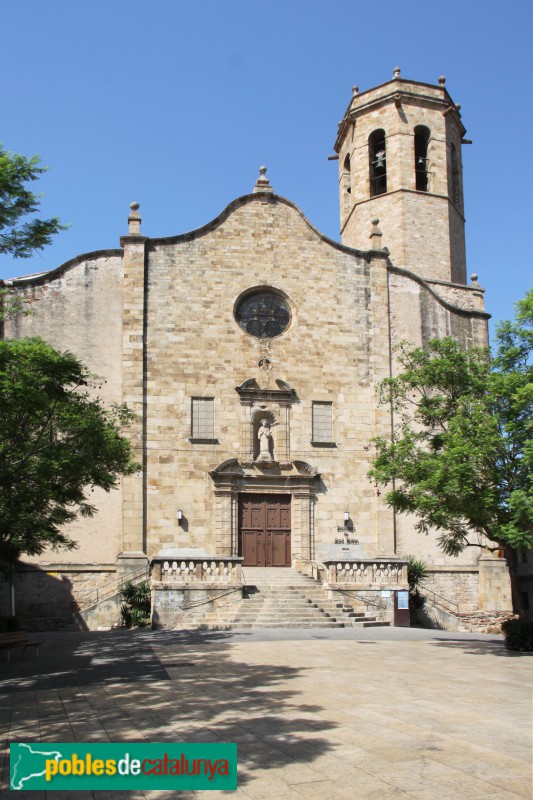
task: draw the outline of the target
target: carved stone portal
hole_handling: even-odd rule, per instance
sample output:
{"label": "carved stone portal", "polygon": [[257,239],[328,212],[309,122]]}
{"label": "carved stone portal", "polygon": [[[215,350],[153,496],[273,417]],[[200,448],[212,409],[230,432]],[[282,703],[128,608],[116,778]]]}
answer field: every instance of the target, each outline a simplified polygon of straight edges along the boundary
{"label": "carved stone portal", "polygon": [[312,466],[302,461],[283,463],[273,462],[262,462],[257,458],[254,464],[247,464],[234,458],[223,462],[210,472],[215,496],[217,500],[217,509],[215,521],[216,529],[217,556],[238,556],[238,516],[236,512],[240,496],[245,496],[252,493],[269,495],[290,494],[292,498],[292,507],[291,554],[294,561],[303,558],[313,558],[315,553],[314,530],[314,511],[320,476]]}

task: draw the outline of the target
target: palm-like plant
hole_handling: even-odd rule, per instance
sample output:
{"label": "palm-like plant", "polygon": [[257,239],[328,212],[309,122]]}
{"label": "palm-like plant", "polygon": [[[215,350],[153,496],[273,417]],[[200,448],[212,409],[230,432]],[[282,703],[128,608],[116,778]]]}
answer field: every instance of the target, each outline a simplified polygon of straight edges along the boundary
{"label": "palm-like plant", "polygon": [[410,607],[414,609],[423,607],[425,603],[425,599],[420,592],[420,588],[428,576],[428,568],[425,562],[411,555],[407,556],[408,563],[407,568],[408,575],[409,593]]}
{"label": "palm-like plant", "polygon": [[131,581],[126,581],[120,591],[120,593],[124,601],[121,607],[121,622],[122,626],[127,628],[138,627],[145,627],[150,624],[151,600],[150,588],[146,580],[136,585]]}

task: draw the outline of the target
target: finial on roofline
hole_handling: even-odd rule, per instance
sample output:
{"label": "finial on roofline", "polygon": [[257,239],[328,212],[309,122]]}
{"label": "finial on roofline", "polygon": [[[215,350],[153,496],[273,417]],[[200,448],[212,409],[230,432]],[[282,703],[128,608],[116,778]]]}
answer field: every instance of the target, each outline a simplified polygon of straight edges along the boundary
{"label": "finial on roofline", "polygon": [[130,235],[140,235],[140,230],[141,218],[139,212],[139,203],[134,201],[130,203],[130,213],[128,217],[129,230],[128,233]]}
{"label": "finial on roofline", "polygon": [[254,186],[253,193],[262,192],[268,192],[272,193],[274,189],[270,186],[270,182],[268,178],[266,178],[267,167],[262,165],[259,169],[260,175],[256,182]]}

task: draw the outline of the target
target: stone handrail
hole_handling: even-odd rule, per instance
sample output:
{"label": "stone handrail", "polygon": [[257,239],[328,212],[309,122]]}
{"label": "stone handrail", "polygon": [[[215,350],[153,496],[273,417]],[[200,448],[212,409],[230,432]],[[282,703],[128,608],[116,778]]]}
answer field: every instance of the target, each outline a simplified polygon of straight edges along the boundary
{"label": "stone handrail", "polygon": [[166,584],[170,583],[189,584],[243,584],[242,565],[242,557],[199,556],[188,557],[181,559],[158,557],[152,558],[152,577],[154,581]]}
{"label": "stone handrail", "polygon": [[364,587],[399,588],[406,588],[408,584],[407,573],[407,561],[402,559],[380,558],[367,559],[359,558],[358,559],[328,560],[324,561],[324,566],[326,570],[326,579],[329,585],[347,584]]}

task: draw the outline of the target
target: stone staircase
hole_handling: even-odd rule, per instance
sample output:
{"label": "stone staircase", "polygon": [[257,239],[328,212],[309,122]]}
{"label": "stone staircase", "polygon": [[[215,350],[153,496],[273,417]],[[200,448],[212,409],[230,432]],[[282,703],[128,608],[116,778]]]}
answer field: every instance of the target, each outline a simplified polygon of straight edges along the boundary
{"label": "stone staircase", "polygon": [[302,575],[294,568],[271,568],[247,567],[243,569],[245,581],[244,599],[238,612],[230,617],[225,615],[221,608],[216,612],[207,611],[199,622],[199,627],[234,629],[273,628],[334,628],[388,626],[389,622],[379,621],[366,610],[356,610],[351,606],[327,598],[320,585],[313,579]]}

